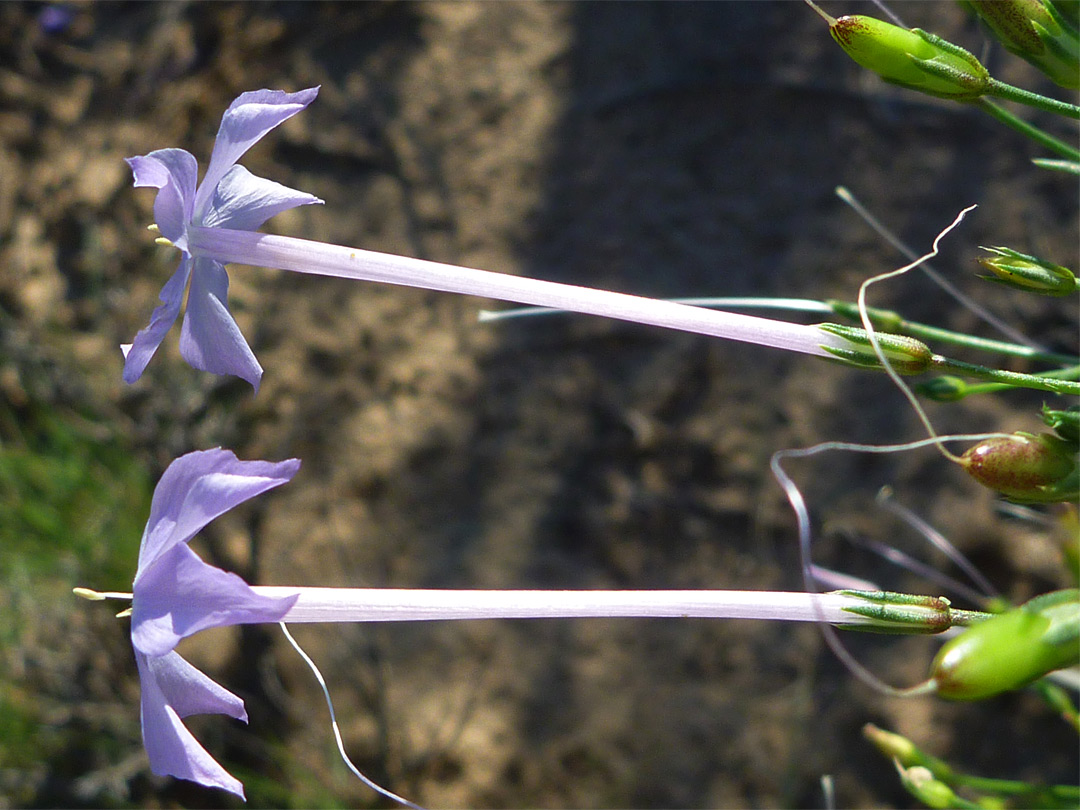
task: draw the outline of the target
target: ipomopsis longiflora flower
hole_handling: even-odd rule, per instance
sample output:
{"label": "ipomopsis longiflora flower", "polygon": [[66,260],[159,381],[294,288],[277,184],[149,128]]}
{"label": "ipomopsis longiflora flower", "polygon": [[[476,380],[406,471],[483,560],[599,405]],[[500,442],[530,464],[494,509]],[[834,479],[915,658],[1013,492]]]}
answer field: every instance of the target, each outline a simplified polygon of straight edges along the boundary
{"label": "ipomopsis longiflora flower", "polygon": [[[932,633],[981,621],[986,614],[953,609],[947,599],[850,590],[825,593],[704,590],[644,591],[348,589],[294,586],[249,586],[240,577],[205,563],[187,544],[213,519],[246,500],[288,482],[299,470],[299,461],[240,461],[231,451],[215,449],[184,454],[167,468],[155,490],[131,594],[100,593],[80,588],[75,591],[90,599],[113,598],[131,599],[131,637],[142,687],[141,710],[143,739],[153,773],[173,776],[244,796],[243,787],[190,733],[182,720],[192,714],[216,713],[247,721],[244,701],[186,662],[175,649],[181,640],[207,628],[249,623],[416,621],[509,618],[642,617],[667,618],[693,617],[821,622],[836,626],[890,633]],[[938,668],[950,675],[938,691],[947,697],[963,697],[960,682],[967,677],[953,653]],[[1057,641],[1043,632],[1036,644],[1042,665],[1060,663],[1042,648]],[[1051,623],[1060,624],[1059,614],[1066,609],[1058,602],[1038,608],[1055,608]]]}

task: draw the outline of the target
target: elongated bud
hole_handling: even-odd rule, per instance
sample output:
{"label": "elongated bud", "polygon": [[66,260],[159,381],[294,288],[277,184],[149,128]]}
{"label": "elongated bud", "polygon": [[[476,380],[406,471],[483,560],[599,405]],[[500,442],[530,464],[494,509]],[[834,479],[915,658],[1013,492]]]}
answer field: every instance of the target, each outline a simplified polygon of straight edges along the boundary
{"label": "elongated bud", "polygon": [[1043,295],[1060,297],[1075,293],[1079,288],[1076,277],[1069,269],[1004,247],[983,247],[982,249],[993,254],[990,258],[985,257],[978,259],[979,263],[995,275],[982,277],[1014,288]]}
{"label": "elongated bud", "polygon": [[983,699],[1002,692],[1019,688],[1055,670],[1080,663],[1080,590],[1064,590],[1041,595],[1018,607],[977,624],[945,643],[932,663],[929,682],[934,692],[947,699],[967,701]]}
{"label": "elongated bud", "polygon": [[883,755],[907,768],[921,766],[931,771],[935,777],[944,781],[952,780],[953,769],[942,760],[925,753],[907,738],[899,734],[882,729],[871,723],[867,723],[862,730],[863,734]]}
{"label": "elongated bud", "polygon": [[985,93],[989,84],[989,73],[973,55],[960,47],[918,29],[907,29],[864,15],[845,16],[835,20],[824,15],[829,23],[832,37],[850,57],[888,82],[939,97],[973,101]]}
{"label": "elongated bud", "polygon": [[903,786],[910,794],[927,807],[936,809],[955,808],[965,806],[949,785],[937,779],[929,769],[919,766],[906,768],[897,762],[896,766]]}
{"label": "elongated bud", "polygon": [[969,5],[992,30],[1007,50],[1034,65],[1060,86],[1072,89],[1080,89],[1080,43],[1075,26],[1061,16],[1052,3],[1046,3],[1041,0],[977,0]]}
{"label": "elongated bud", "polygon": [[968,449],[961,457],[961,464],[968,473],[980,483],[998,492],[1008,499],[1020,503],[1075,501],[1080,487],[1076,452],[1070,443],[1049,434],[1032,434],[1017,431],[1013,436],[988,439]]}
{"label": "elongated bud", "polygon": [[[901,374],[918,374],[927,371],[931,366],[934,355],[927,345],[911,337],[875,331],[875,336],[884,355],[894,370]],[[822,331],[843,339],[845,345],[842,349],[832,345],[823,345],[824,349],[835,357],[847,363],[866,368],[881,368],[881,363],[875,352],[868,333],[860,328],[829,323],[817,325]]]}
{"label": "elongated bud", "polygon": [[898,734],[884,730],[874,724],[868,723],[862,729],[864,735],[880,752],[891,760],[896,760],[902,765],[908,767],[918,764],[922,765],[919,749],[908,739]]}

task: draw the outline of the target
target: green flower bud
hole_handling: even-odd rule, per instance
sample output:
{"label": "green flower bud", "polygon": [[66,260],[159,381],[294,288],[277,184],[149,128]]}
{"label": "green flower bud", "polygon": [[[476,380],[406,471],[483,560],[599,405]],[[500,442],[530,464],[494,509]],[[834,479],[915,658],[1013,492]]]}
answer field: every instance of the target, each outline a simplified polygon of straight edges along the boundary
{"label": "green flower bud", "polygon": [[1049,296],[1065,296],[1076,292],[1080,287],[1074,274],[1066,268],[1004,247],[982,247],[983,250],[994,254],[993,258],[979,258],[979,263],[995,275],[982,277],[1014,288]]}
{"label": "green flower bud", "polygon": [[930,683],[937,694],[951,700],[978,700],[1021,687],[1055,670],[1080,663],[1080,590],[1065,590],[1038,596],[1022,606],[980,622],[946,643],[932,662]]}
{"label": "green flower bud", "polygon": [[1080,443],[1080,406],[1073,406],[1066,410],[1055,410],[1043,405],[1042,418],[1045,424],[1054,431],[1064,440],[1076,444]]}
{"label": "green flower bud", "polygon": [[974,807],[978,806],[964,800],[955,793],[949,785],[937,779],[929,769],[921,766],[906,768],[896,762],[902,785],[907,791],[920,802],[930,808],[946,810],[946,809]]}
{"label": "green flower bud", "polygon": [[973,101],[987,91],[990,75],[974,56],[964,49],[918,29],[905,29],[871,17],[855,14],[830,21],[830,33],[843,50],[860,65],[875,72],[885,81],[939,97]]}
{"label": "green flower bud", "polygon": [[961,464],[968,473],[980,483],[998,492],[1008,499],[1022,503],[1075,501],[1080,487],[1076,450],[1067,442],[1049,434],[1036,435],[1017,431],[1013,436],[988,439],[968,449],[961,457]]}
{"label": "green flower bud", "polygon": [[[905,767],[919,766],[926,767],[933,771],[934,768],[926,755],[913,743],[907,738],[893,732],[887,731],[871,723],[866,723],[862,730],[863,734],[883,755]],[[935,764],[941,763],[935,760]]]}
{"label": "green flower bud", "polygon": [[950,784],[953,780],[956,772],[945,761],[924,752],[910,740],[902,735],[884,730],[871,723],[866,723],[862,730],[863,734],[885,757],[896,762],[905,768],[922,767],[930,771],[936,779]]}
{"label": "green flower bud", "polygon": [[959,401],[967,396],[970,385],[959,377],[946,375],[934,378],[918,385],[916,391],[931,400],[941,402],[948,402]]}
{"label": "green flower bud", "polygon": [[[921,374],[932,366],[934,355],[927,345],[914,338],[882,332],[875,332],[879,347],[894,370],[901,374]],[[866,368],[882,368],[866,330],[860,328],[830,323],[817,325],[823,332],[843,339],[845,345],[841,348],[830,344],[822,345],[826,352],[847,363]]]}
{"label": "green flower bud", "polygon": [[1072,89],[1080,89],[1080,44],[1075,27],[1062,17],[1052,3],[1046,3],[1041,0],[978,0],[969,4],[979,17],[991,28],[1007,50],[1034,65],[1060,86]]}

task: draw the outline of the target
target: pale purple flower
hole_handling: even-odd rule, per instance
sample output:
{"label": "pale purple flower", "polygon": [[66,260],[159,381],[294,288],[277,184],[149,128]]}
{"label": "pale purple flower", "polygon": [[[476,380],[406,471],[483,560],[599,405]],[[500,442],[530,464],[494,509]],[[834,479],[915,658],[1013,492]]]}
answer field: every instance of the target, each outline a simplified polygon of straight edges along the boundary
{"label": "pale purple flower", "polygon": [[[968,619],[939,599],[927,598],[918,604],[906,600],[891,606],[889,594],[768,592],[711,590],[643,591],[448,590],[249,586],[238,576],[205,563],[186,544],[211,520],[246,500],[289,481],[300,467],[297,459],[277,463],[238,460],[232,452],[220,448],[183,455],[167,468],[156,488],[141,545],[132,594],[100,594],[84,589],[75,589],[88,598],[131,598],[131,639],[142,687],[141,716],[143,739],[153,773],[177,777],[244,796],[243,787],[195,740],[182,721],[191,714],[216,713],[247,721],[243,701],[184,660],[174,649],[183,638],[213,627],[266,622],[362,622],[534,618],[609,617],[703,617],[825,622],[870,630],[934,632]],[[409,806],[414,806],[362,777],[374,789]]]}
{"label": "pale purple flower", "polygon": [[156,224],[162,235],[183,252],[179,267],[160,293],[161,304],[152,314],[150,324],[136,335],[133,343],[122,347],[126,356],[123,378],[128,384],[137,380],[177,317],[185,288],[190,286],[180,341],[180,352],[192,366],[215,373],[239,375],[257,389],[263,371],[229,311],[227,302],[228,278],[222,263],[206,256],[193,256],[188,245],[189,227],[221,227],[245,231],[255,230],[275,214],[298,206],[323,202],[314,196],[255,176],[236,163],[244,153],[268,132],[303,109],[317,96],[318,86],[294,93],[266,90],[242,93],[224,113],[204,179],[196,188],[198,162],[189,152],[171,147],[128,159],[136,186],[159,188],[154,205]]}
{"label": "pale purple flower", "polygon": [[290,480],[300,466],[296,458],[277,463],[238,460],[231,451],[216,449],[182,455],[167,468],[155,490],[150,515],[140,546],[138,566],[133,586],[131,636],[142,688],[141,713],[143,740],[154,774],[175,776],[244,796],[242,786],[203,748],[184,726],[182,719],[191,714],[221,713],[247,722],[243,701],[186,662],[174,649],[180,640],[206,628],[248,623],[279,621],[295,603],[297,596],[279,593],[272,597],[254,593],[240,577],[204,563],[186,544],[210,521],[244,501]]}
{"label": "pale purple flower", "polygon": [[257,387],[262,371],[228,310],[226,263],[238,263],[303,273],[424,288],[596,315],[768,346],[828,358],[853,354],[875,363],[876,356],[848,339],[812,325],[805,325],[612,292],[294,238],[255,232],[273,213],[322,200],[253,176],[235,163],[246,149],[278,124],[303,109],[315,98],[318,87],[292,94],[265,90],[241,94],[225,113],[206,176],[196,192],[196,161],[187,151],[166,148],[128,161],[135,174],[135,185],[159,188],[154,210],[163,239],[183,251],[180,267],[161,292],[162,303],[131,346],[125,346],[124,381],[136,381],[178,314],[184,287],[192,280],[180,345],[183,356],[198,369],[243,377]]}

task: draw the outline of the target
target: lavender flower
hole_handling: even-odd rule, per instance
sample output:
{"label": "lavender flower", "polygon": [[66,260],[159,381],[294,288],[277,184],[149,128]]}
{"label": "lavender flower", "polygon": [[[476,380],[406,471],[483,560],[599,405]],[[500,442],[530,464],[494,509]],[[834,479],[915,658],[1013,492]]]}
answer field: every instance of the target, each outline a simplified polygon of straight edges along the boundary
{"label": "lavender flower", "polygon": [[183,255],[180,267],[164,288],[150,324],[125,351],[124,381],[136,381],[178,314],[182,293],[190,275],[191,290],[180,343],[182,355],[197,369],[243,377],[257,387],[262,370],[229,313],[226,301],[228,281],[223,265],[232,262],[326,276],[403,285],[591,314],[833,358],[841,351],[875,364],[876,356],[842,336],[804,325],[571,285],[557,283],[299,239],[252,232],[274,214],[295,206],[320,202],[317,198],[250,175],[234,163],[252,144],[278,124],[305,107],[317,95],[318,87],[292,94],[266,90],[240,95],[225,113],[206,176],[195,192],[196,161],[186,150],[164,149],[130,160],[137,185],[159,188],[154,207],[162,242],[179,248]]}
{"label": "lavender flower", "polygon": [[[855,590],[819,593],[706,590],[642,591],[446,590],[249,586],[239,577],[203,562],[186,544],[210,521],[244,501],[290,480],[300,466],[296,458],[277,463],[238,460],[232,452],[220,448],[181,456],[168,467],[155,490],[150,515],[142,540],[132,594],[102,593],[76,587],[76,594],[95,600],[111,598],[131,599],[131,637],[142,688],[141,711],[143,738],[153,773],[177,777],[244,796],[243,787],[203,748],[184,726],[183,717],[212,712],[247,721],[243,701],[185,661],[174,649],[181,639],[211,627],[270,622],[368,622],[491,619],[495,618],[690,617],[819,622],[885,632],[935,632],[982,617],[951,609],[946,600]],[[373,789],[408,806],[414,806],[362,777]]]}
{"label": "lavender flower", "polygon": [[183,725],[182,719],[190,714],[217,713],[248,721],[242,700],[187,663],[174,649],[180,640],[203,629],[245,623],[279,621],[297,599],[284,593],[272,597],[256,594],[238,576],[204,563],[186,544],[209,522],[240,503],[290,480],[300,466],[296,458],[278,463],[239,461],[231,451],[216,449],[182,455],[167,468],[154,492],[150,516],[141,542],[137,572],[133,587],[131,636],[142,688],[141,713],[143,739],[153,773],[190,780],[206,786],[222,788],[243,797],[243,786],[212,758]]}
{"label": "lavender flower", "polygon": [[203,182],[196,189],[197,161],[188,151],[169,147],[127,160],[134,174],[135,186],[160,188],[154,206],[156,225],[164,237],[183,252],[179,268],[163,288],[149,325],[138,333],[132,343],[122,347],[126,360],[122,378],[130,384],[138,379],[178,315],[184,290],[190,280],[190,291],[181,334],[180,351],[193,367],[219,374],[234,374],[258,387],[262,370],[227,307],[228,278],[222,263],[209,257],[193,255],[187,244],[190,227],[224,227],[244,231],[255,230],[275,214],[302,205],[323,202],[316,197],[253,175],[236,163],[247,150],[272,129],[305,108],[317,96],[318,86],[295,93],[265,90],[242,93],[225,111]]}

